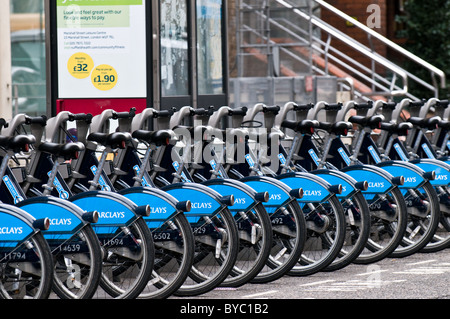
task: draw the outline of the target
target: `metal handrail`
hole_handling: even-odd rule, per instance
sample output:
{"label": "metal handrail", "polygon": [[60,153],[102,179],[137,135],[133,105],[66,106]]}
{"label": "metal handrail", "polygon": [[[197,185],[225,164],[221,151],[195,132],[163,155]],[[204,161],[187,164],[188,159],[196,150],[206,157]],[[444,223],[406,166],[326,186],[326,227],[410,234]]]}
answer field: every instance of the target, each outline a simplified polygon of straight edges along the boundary
{"label": "metal handrail", "polygon": [[385,58],[379,55],[374,53],[363,45],[353,39],[342,32],[328,25],[321,20],[305,13],[300,10],[295,8],[290,4],[283,0],[275,0],[280,4],[291,10],[296,14],[302,17],[303,19],[308,20],[315,26],[326,32],[328,34],[346,43],[351,43],[352,48],[358,51],[362,54],[376,62],[384,66],[391,71],[396,74],[401,78],[403,82],[403,87],[399,90],[392,90],[390,94],[393,96],[401,96],[407,94],[408,90],[408,77],[406,72],[402,69]]}
{"label": "metal handrail", "polygon": [[327,9],[342,18],[351,23],[355,26],[360,29],[382,42],[386,45],[402,54],[423,67],[427,69],[440,78],[441,88],[446,88],[446,76],[444,72],[436,67],[405,49],[388,39],[382,35],[346,14],[335,7],[322,0],[312,0],[321,6]]}

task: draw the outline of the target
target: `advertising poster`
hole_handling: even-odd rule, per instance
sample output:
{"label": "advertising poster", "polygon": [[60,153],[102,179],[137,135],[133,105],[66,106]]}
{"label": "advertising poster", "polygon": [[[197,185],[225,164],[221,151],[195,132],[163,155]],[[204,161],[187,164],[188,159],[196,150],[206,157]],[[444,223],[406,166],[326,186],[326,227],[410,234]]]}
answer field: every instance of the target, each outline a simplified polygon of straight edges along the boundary
{"label": "advertising poster", "polygon": [[145,0],[57,0],[57,32],[58,54],[58,84],[59,98],[145,98],[147,94],[146,55],[146,33]]}

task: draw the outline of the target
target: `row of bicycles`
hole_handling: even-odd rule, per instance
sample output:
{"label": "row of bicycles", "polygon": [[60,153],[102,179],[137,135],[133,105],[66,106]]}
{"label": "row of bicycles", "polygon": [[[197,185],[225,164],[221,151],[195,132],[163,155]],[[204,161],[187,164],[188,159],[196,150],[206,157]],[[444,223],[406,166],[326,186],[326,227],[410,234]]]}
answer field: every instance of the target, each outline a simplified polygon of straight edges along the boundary
{"label": "row of bicycles", "polygon": [[252,107],[195,109],[188,106],[179,109],[118,112],[108,109],[95,116],[64,111],[51,118],[19,114],[8,120],[0,119],[0,297],[7,299],[45,299],[54,296],[63,299],[150,299],[200,295],[218,287],[238,287],[248,283],[267,283],[285,276],[306,276],[322,271],[335,271],[352,263],[368,264],[392,257],[398,258],[420,253],[439,251],[450,247],[450,140],[450,102],[433,98],[427,101],[405,99],[398,103],[381,101],[334,103],[298,104],[290,102],[281,107],[257,104]]}

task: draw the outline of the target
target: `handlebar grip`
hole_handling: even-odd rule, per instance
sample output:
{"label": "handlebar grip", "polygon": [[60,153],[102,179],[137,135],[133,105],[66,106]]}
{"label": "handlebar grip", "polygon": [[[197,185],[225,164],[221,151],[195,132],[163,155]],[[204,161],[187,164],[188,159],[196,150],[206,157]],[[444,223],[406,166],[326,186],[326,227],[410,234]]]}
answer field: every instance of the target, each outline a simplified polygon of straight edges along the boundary
{"label": "handlebar grip", "polygon": [[356,103],[355,102],[354,107],[356,110],[363,109],[371,109],[373,106],[373,101],[369,101],[366,103]]}
{"label": "handlebar grip", "polygon": [[120,119],[133,118],[135,116],[136,112],[136,108],[132,107],[129,112],[114,112],[113,115],[113,119]]}
{"label": "handlebar grip", "polygon": [[47,123],[47,117],[44,115],[37,117],[31,117],[27,116],[25,122],[25,124],[29,125],[34,124],[38,124],[42,126],[45,126]]}
{"label": "handlebar grip", "polygon": [[229,115],[232,116],[245,116],[247,114],[248,108],[245,106],[242,107],[229,110]]}
{"label": "handlebar grip", "polygon": [[444,107],[444,108],[448,107],[449,103],[449,100],[440,100],[442,101],[437,101],[436,104],[438,106]]}
{"label": "handlebar grip", "polygon": [[388,102],[386,103],[387,102],[383,103],[383,108],[389,109],[393,109],[392,110],[396,107],[397,103],[395,102]]}
{"label": "handlebar grip", "polygon": [[69,115],[69,121],[84,121],[88,123],[90,123],[93,117],[93,115],[89,113],[88,114],[82,113],[78,113],[80,114],[73,114]]}
{"label": "handlebar grip", "polygon": [[295,104],[293,108],[295,111],[308,110],[312,109],[314,106],[313,102],[308,104],[296,105]]}
{"label": "handlebar grip", "polygon": [[278,106],[264,106],[263,108],[263,112],[265,113],[269,112],[275,114],[276,114],[280,111],[280,107]]}
{"label": "handlebar grip", "polygon": [[426,103],[423,100],[421,101],[414,101],[409,103],[409,106],[412,107],[420,107],[424,105]]}
{"label": "handlebar grip", "polygon": [[206,109],[202,108],[196,108],[198,109],[191,108],[190,116],[201,115],[199,116],[203,115],[206,115],[207,113]]}
{"label": "handlebar grip", "polygon": [[0,129],[4,127],[6,128],[7,126],[7,121],[3,118],[1,118],[0,121]]}
{"label": "handlebar grip", "polygon": [[326,104],[325,106],[325,110],[340,110],[342,108],[343,104],[339,102],[339,103],[330,104]]}
{"label": "handlebar grip", "polygon": [[171,116],[175,113],[174,112],[173,110],[159,110],[161,111],[156,111],[153,113],[153,117],[156,118],[170,117]]}

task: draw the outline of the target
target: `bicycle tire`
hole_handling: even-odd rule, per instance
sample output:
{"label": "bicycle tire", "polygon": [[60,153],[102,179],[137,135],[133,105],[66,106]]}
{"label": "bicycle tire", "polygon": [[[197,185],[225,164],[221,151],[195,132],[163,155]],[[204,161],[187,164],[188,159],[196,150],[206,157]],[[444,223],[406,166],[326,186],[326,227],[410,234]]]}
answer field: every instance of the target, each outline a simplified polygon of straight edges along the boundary
{"label": "bicycle tire", "polygon": [[[392,190],[382,195],[376,195],[375,199],[367,200],[371,211],[371,234],[368,240],[365,248],[361,253],[354,261],[355,264],[370,264],[384,259],[394,251],[400,243],[403,238],[407,225],[407,208],[403,196],[396,185]],[[379,199],[386,199],[389,203],[391,208],[396,209],[389,218],[381,217],[374,212],[375,206],[379,201]],[[387,240],[383,239],[387,237]]]}
{"label": "bicycle tire", "polygon": [[55,269],[54,271],[53,290],[60,299],[91,299],[97,291],[102,270],[101,248],[97,236],[92,228],[91,224],[86,224],[68,239],[58,240],[59,243],[55,246],[51,244],[53,240],[47,238],[52,248]]}
{"label": "bicycle tire", "polygon": [[[342,206],[336,195],[332,195],[327,201],[319,203],[309,203],[303,207],[308,207],[308,211],[303,210],[305,214],[310,215],[305,219],[307,220],[307,238],[303,252],[297,263],[287,274],[291,276],[307,276],[321,271],[333,262],[341,250],[345,239],[345,220],[344,211]],[[328,226],[319,233],[308,225],[311,225],[311,213],[323,213],[327,220]]]}
{"label": "bicycle tire", "polygon": [[[389,257],[400,258],[409,256],[419,251],[427,245],[435,234],[440,218],[439,200],[435,190],[428,180],[418,191],[423,190],[420,193],[429,204],[429,211],[425,214],[408,213],[408,225],[403,239],[395,250],[390,255]],[[405,200],[409,202],[409,196],[404,196]]]}
{"label": "bicycle tire", "polygon": [[[239,248],[238,257],[232,270],[227,278],[222,282],[220,286],[229,287],[238,287],[250,281],[259,274],[265,265],[271,251],[273,235],[271,221],[267,212],[262,203],[258,203],[254,208],[246,212],[239,213],[235,215],[235,221],[238,226],[239,237]],[[252,238],[251,231],[256,231],[257,240]]]}
{"label": "bicycle tire", "polygon": [[433,237],[430,241],[420,252],[425,253],[430,253],[437,252],[450,247],[450,210],[446,204],[442,203],[440,206],[440,212],[441,212],[439,224]]}
{"label": "bicycle tire", "polygon": [[345,267],[353,262],[358,257],[365,247],[370,234],[370,224],[371,222],[368,204],[361,192],[357,191],[351,198],[351,203],[347,198],[341,201],[343,205],[346,219],[346,236],[343,247],[338,255],[331,264],[324,268],[324,271],[334,271]]}
{"label": "bicycle tire", "polygon": [[[102,269],[102,273],[99,286],[110,296],[117,299],[136,299],[151,279],[154,261],[155,251],[153,240],[149,229],[143,218],[138,218],[126,228],[120,227],[113,227],[117,231],[113,234],[113,237],[101,238],[104,252],[104,260]],[[131,246],[122,246],[130,256],[120,255],[121,251],[117,251],[114,244],[123,239],[132,241],[135,246],[133,247],[135,251],[131,251]],[[99,298],[108,298],[104,295]]]}
{"label": "bicycle tire", "polygon": [[[155,260],[151,279],[138,297],[140,299],[162,299],[170,296],[179,289],[186,279],[192,266],[194,253],[194,238],[191,227],[186,217],[183,213],[178,213],[172,218],[166,221],[159,227],[152,230],[153,240],[155,244]],[[162,240],[158,234],[164,234],[168,228],[172,232],[177,233],[177,238],[173,240]]]}
{"label": "bicycle tire", "polygon": [[[0,265],[0,299],[48,299],[51,292],[53,277],[53,260],[51,252],[47,242],[41,232],[36,232],[30,238],[13,248],[14,252],[14,256],[24,256],[29,254],[33,256],[34,260],[31,267],[20,267],[29,262],[23,262],[12,259],[15,262],[11,263],[2,261]],[[12,250],[1,245],[1,250]],[[26,271],[32,269],[33,273]],[[5,254],[4,261],[7,255]]]}
{"label": "bicycle tire", "polygon": [[255,283],[266,283],[274,281],[280,278],[293,268],[299,259],[303,251],[306,240],[306,223],[304,215],[297,201],[294,200],[282,207],[274,207],[274,211],[270,216],[272,222],[273,234],[273,243],[270,255],[266,263],[266,267],[250,282]]}
{"label": "bicycle tire", "polygon": [[203,294],[219,286],[226,278],[230,273],[233,268],[238,255],[239,237],[237,227],[234,218],[228,208],[224,208],[212,216],[208,216],[209,222],[217,229],[221,229],[227,237],[225,241],[221,243],[220,255],[216,254],[216,248],[212,245],[204,242],[208,239],[201,236],[202,228],[207,226],[206,222],[191,224],[194,229],[195,246],[194,261],[187,278],[183,285],[173,294],[179,296],[193,296]]}

